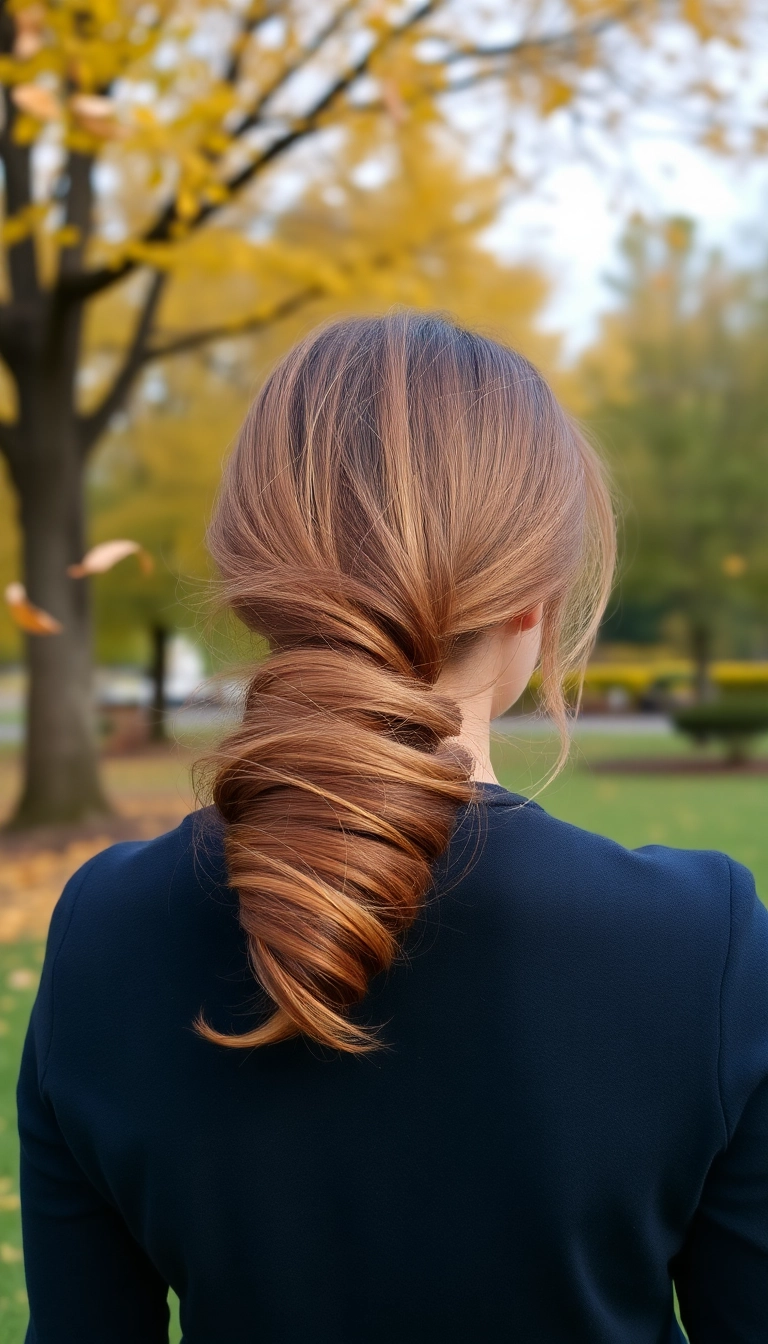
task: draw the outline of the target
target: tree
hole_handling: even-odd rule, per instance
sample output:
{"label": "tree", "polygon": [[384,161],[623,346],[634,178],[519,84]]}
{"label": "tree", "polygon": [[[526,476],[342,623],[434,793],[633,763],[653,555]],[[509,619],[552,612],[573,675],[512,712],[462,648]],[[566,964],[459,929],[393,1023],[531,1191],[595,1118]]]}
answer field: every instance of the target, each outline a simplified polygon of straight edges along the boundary
{"label": "tree", "polygon": [[582,372],[592,398],[594,423],[613,460],[622,495],[627,502],[628,559],[622,585],[624,600],[641,608],[678,613],[684,621],[700,699],[708,695],[708,666],[715,643],[751,629],[765,632],[768,595],[768,548],[764,531],[768,504],[768,315],[765,271],[735,273],[716,255],[702,256],[689,221],[675,218],[656,228],[636,220],[623,241],[624,272],[617,284],[622,305],[606,319],[599,347],[586,355]]}
{"label": "tree", "polygon": [[[344,272],[313,248],[298,250],[283,239],[275,170],[290,168],[280,179],[282,198],[321,175],[332,188],[334,152],[352,136],[368,142],[368,157],[409,138],[414,128],[433,122],[435,142],[448,127],[462,134],[455,102],[483,83],[498,95],[492,118],[500,164],[508,167],[509,112],[521,107],[545,117],[573,108],[579,126],[597,115],[613,126],[627,104],[653,85],[652,65],[642,62],[668,30],[672,9],[703,58],[687,61],[680,88],[712,109],[700,132],[714,141],[721,134],[719,91],[701,68],[713,38],[742,42],[742,5],[705,0],[661,6],[654,0],[564,0],[554,21],[544,0],[509,18],[505,7],[447,0],[312,0],[255,0],[252,5],[88,0],[69,6],[61,0],[7,0],[0,19],[0,76],[5,86],[5,116],[0,143],[5,172],[7,298],[0,308],[0,352],[13,381],[15,419],[0,426],[0,443],[19,503],[26,585],[31,598],[63,622],[60,636],[28,640],[29,693],[24,785],[14,824],[75,819],[106,808],[95,761],[90,702],[90,636],[88,586],[65,575],[84,548],[83,478],[86,461],[145,363],[190,348],[231,326],[230,319],[170,335],[160,321],[172,278],[191,259],[218,269],[225,254],[259,277],[259,302],[239,323],[260,326],[326,293],[344,293]],[[117,285],[127,285],[136,304],[134,321],[107,387],[90,403],[80,393],[81,360],[91,307]],[[387,259],[358,257],[356,270],[383,268]]]}

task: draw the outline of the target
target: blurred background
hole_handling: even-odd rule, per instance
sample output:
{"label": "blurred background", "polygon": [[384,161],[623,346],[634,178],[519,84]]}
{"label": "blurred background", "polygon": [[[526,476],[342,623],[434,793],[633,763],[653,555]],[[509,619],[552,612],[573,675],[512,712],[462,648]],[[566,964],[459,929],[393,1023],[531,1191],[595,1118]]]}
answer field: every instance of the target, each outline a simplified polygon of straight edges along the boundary
{"label": "blurred background", "polygon": [[[768,316],[768,14],[757,0],[189,0],[7,0],[0,10],[4,206],[0,279],[0,673],[0,1253],[0,1344],[22,1341],[27,1319],[20,1237],[13,1088],[52,906],[70,873],[114,839],[150,837],[175,824],[194,803],[189,767],[236,715],[243,682],[261,650],[214,610],[203,538],[223,459],[269,366],[307,329],[332,314],[384,311],[397,303],[444,310],[518,347],[540,366],[609,462],[620,512],[621,560],[617,584],[586,681],[570,765],[541,799],[554,813],[628,843],[723,848],[752,868],[768,896]],[[551,731],[537,710],[536,680],[495,730],[497,772],[510,788],[537,793],[555,754]]]}

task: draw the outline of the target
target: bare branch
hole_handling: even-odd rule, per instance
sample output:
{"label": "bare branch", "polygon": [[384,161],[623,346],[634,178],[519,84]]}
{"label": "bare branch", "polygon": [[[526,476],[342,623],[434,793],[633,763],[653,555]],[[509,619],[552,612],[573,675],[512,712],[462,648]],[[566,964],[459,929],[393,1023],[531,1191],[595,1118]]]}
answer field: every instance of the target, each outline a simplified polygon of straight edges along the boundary
{"label": "bare branch", "polygon": [[315,285],[307,288],[279,303],[268,313],[261,313],[237,323],[231,323],[188,334],[161,345],[146,349],[141,362],[146,363],[194,350],[213,341],[234,337],[261,329],[292,314],[314,298],[320,297],[323,291],[321,286]]}
{"label": "bare branch", "polygon": [[124,358],[123,364],[110,389],[96,409],[87,415],[78,417],[80,437],[83,453],[87,453],[92,448],[106,428],[111,418],[123,405],[137,374],[147,358],[146,347],[154,319],[167,278],[165,272],[154,272],[142,311],[132,339]]}

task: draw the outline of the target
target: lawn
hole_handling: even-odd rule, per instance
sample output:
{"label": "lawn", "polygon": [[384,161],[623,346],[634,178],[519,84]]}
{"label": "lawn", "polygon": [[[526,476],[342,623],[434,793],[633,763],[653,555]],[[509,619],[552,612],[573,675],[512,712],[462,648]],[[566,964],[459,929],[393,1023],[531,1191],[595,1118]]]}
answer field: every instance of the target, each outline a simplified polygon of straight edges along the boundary
{"label": "lawn", "polygon": [[[768,900],[768,775],[691,775],[602,773],[601,764],[633,756],[680,754],[682,747],[674,738],[579,736],[568,767],[538,799],[553,814],[581,826],[604,833],[631,847],[651,843],[725,850],[754,870],[762,897]],[[18,1208],[17,1148],[14,1113],[14,1090],[19,1057],[43,952],[41,935],[48,909],[68,872],[87,856],[86,849],[105,842],[97,837],[56,855],[45,853],[30,859],[0,858],[0,894],[6,904],[0,910],[0,1344],[22,1344],[27,1321]],[[189,756],[173,753],[115,760],[106,763],[107,782],[121,811],[134,821],[137,834],[152,834],[174,823],[192,801],[187,776]],[[507,787],[528,794],[536,792],[555,758],[553,740],[524,730],[517,735],[500,736],[493,749],[498,776]],[[0,761],[0,806],[11,798],[14,768],[10,757]],[[178,1327],[175,1321],[170,1339],[178,1341]],[[24,919],[25,901],[32,912]]]}

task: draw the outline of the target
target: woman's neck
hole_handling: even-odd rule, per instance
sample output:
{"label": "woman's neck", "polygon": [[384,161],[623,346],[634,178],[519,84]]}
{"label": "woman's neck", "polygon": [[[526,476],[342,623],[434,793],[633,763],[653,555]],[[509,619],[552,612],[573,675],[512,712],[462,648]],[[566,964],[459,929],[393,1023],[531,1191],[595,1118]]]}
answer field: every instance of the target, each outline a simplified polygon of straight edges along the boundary
{"label": "woman's neck", "polygon": [[471,778],[479,782],[499,783],[492,766],[490,754],[490,725],[492,690],[486,691],[463,697],[452,692],[448,678],[445,683],[440,682],[438,688],[455,700],[459,707],[462,717],[462,729],[455,741],[470,753],[475,763]]}

